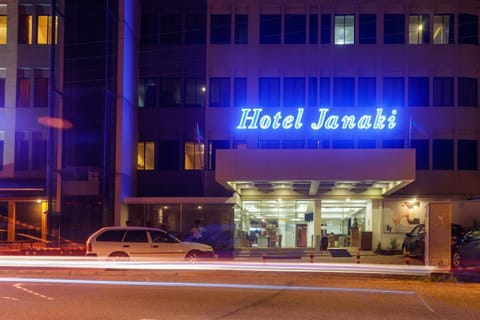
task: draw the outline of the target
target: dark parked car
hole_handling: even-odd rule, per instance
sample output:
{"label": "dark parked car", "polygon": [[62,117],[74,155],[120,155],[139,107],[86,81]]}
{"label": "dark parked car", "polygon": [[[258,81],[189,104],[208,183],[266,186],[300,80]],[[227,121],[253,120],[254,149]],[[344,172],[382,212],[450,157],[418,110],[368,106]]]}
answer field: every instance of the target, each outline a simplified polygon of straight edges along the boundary
{"label": "dark parked car", "polygon": [[480,267],[480,229],[478,230],[474,230],[469,232],[455,244],[453,251],[452,263],[453,267],[475,266]]}
{"label": "dark parked car", "polygon": [[[419,224],[413,228],[410,232],[406,234],[402,245],[402,249],[404,256],[408,252],[412,256],[424,257],[425,248],[425,224]],[[451,239],[452,249],[456,243],[463,235],[463,229],[460,225],[456,224],[452,224],[451,233]]]}

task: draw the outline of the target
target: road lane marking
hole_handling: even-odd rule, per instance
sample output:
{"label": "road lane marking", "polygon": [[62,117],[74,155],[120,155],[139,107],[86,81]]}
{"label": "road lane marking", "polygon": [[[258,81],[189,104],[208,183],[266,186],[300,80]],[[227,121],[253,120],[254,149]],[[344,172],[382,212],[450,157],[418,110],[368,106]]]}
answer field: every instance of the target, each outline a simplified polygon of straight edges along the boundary
{"label": "road lane marking", "polygon": [[17,283],[12,286],[20,290],[21,290],[26,293],[32,295],[39,297],[43,299],[50,300],[50,301],[54,299],[53,298],[42,294],[38,292],[22,287],[22,285],[21,283]]}

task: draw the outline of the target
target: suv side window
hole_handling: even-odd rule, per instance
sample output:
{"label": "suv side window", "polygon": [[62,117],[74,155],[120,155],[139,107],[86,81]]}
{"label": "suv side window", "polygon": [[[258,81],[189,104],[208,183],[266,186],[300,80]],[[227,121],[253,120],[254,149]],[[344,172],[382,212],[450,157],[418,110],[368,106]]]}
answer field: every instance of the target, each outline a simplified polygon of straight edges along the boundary
{"label": "suv side window", "polygon": [[147,243],[148,241],[147,235],[146,231],[142,230],[129,230],[131,231],[127,231],[127,233],[124,239],[124,242],[128,242]]}
{"label": "suv side window", "polygon": [[111,230],[104,232],[97,237],[96,240],[97,241],[112,242],[121,242],[123,238],[125,231],[126,230]]}
{"label": "suv side window", "polygon": [[175,243],[178,242],[167,233],[159,231],[150,231],[150,233],[152,240],[153,243]]}

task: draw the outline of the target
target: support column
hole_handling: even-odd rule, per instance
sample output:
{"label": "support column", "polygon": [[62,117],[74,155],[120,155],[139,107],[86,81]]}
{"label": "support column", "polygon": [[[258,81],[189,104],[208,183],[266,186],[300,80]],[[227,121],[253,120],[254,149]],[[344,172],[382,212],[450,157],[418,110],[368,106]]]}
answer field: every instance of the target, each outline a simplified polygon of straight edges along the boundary
{"label": "support column", "polygon": [[16,214],[15,201],[11,200],[9,201],[8,202],[8,224],[7,241],[12,242],[15,240],[15,228]]}
{"label": "support column", "polygon": [[314,247],[316,251],[320,251],[322,233],[321,226],[322,225],[321,220],[321,200],[315,200],[314,205],[314,228],[313,232],[314,236]]}

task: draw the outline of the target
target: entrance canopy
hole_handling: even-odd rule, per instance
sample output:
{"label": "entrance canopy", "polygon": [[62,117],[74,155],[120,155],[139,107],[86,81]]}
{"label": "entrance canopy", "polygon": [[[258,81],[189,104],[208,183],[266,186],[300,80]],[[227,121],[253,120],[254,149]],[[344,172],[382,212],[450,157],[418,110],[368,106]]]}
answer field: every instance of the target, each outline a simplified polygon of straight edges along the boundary
{"label": "entrance canopy", "polygon": [[314,198],[320,196],[367,196],[371,197],[388,195],[402,188],[415,180],[415,149],[298,149],[293,150],[281,149],[229,149],[221,150],[217,149],[216,160],[216,181],[242,196],[301,196]]}

